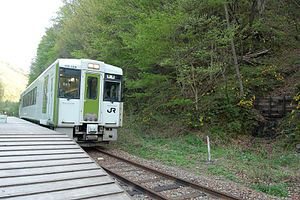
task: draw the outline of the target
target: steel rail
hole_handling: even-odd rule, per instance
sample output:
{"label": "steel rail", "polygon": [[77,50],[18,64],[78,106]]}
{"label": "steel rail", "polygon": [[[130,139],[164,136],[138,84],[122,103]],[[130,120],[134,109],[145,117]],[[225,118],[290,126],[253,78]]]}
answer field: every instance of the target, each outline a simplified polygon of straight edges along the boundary
{"label": "steel rail", "polygon": [[208,193],[219,198],[225,199],[236,200],[241,200],[242,198],[229,194],[215,190],[206,186],[191,182],[178,177],[172,176],[174,175],[167,174],[159,170],[154,169],[140,164],[134,161],[127,160],[123,158],[110,153],[102,150],[98,148],[94,148],[98,151],[102,153],[115,158],[131,164],[144,169],[173,180],[189,186],[195,189],[200,190],[206,193]]}
{"label": "steel rail", "polygon": [[120,175],[122,174],[117,173],[102,165],[101,166],[102,168],[110,174],[117,177],[117,178],[122,180],[124,182],[132,185],[139,190],[146,193],[147,194],[157,199],[164,200],[171,200],[171,199],[159,193],[154,191],[149,188],[145,187],[138,183],[134,181],[132,181],[124,176]]}

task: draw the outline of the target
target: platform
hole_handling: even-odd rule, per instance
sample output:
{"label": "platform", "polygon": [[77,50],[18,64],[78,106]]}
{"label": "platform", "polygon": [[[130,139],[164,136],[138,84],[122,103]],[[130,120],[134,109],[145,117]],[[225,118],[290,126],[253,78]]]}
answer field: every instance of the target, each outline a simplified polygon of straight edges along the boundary
{"label": "platform", "polygon": [[8,117],[6,124],[0,124],[0,199],[41,199],[46,200],[55,199],[89,199],[112,200],[130,199],[127,193],[101,168],[72,140],[68,136],[14,117]]}

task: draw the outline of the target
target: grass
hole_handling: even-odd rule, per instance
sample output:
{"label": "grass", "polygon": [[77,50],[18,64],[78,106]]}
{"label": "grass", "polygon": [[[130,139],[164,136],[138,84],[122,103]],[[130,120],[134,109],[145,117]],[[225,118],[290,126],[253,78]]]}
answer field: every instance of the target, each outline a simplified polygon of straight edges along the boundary
{"label": "grass", "polygon": [[267,185],[265,184],[259,184],[255,185],[251,185],[251,189],[252,188],[258,191],[264,192],[270,195],[281,197],[287,197],[288,195],[288,193],[286,189],[287,188],[286,184]]}
{"label": "grass", "polygon": [[300,162],[299,155],[297,156],[294,150],[289,150],[285,149],[280,140],[267,140],[260,138],[255,138],[248,136],[238,137],[229,144],[214,144],[214,138],[211,137],[212,144],[211,148],[212,158],[215,162],[207,165],[206,160],[208,159],[207,148],[204,138],[207,136],[199,132],[179,134],[172,138],[171,132],[177,128],[173,126],[166,130],[170,134],[161,133],[161,128],[151,129],[151,131],[141,130],[137,124],[131,123],[127,123],[131,125],[125,125],[119,133],[119,141],[113,145],[115,147],[146,159],[152,159],[166,164],[172,166],[177,166],[202,175],[213,176],[219,179],[229,180],[234,182],[243,184],[249,187],[262,192],[279,197],[287,197],[289,193],[289,188],[293,188],[298,179]]}

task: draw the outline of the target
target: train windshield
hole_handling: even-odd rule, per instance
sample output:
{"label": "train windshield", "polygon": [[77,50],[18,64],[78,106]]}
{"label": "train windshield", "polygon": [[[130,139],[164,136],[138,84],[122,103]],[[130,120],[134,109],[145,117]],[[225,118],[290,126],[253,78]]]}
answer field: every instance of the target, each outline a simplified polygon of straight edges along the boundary
{"label": "train windshield", "polygon": [[79,70],[63,68],[60,68],[59,75],[59,92],[58,96],[61,98],[75,99],[79,99],[80,97],[80,83],[81,71]]}
{"label": "train windshield", "polygon": [[119,102],[121,101],[121,77],[122,76],[118,75],[105,74],[104,94],[104,101]]}

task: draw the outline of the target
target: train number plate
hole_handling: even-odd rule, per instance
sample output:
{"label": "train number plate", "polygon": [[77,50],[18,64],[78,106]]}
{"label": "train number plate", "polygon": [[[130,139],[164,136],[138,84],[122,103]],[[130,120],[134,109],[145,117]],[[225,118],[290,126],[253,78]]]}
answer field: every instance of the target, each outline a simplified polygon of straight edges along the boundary
{"label": "train number plate", "polygon": [[98,130],[97,132],[98,126],[97,124],[87,124],[87,134],[97,134]]}

